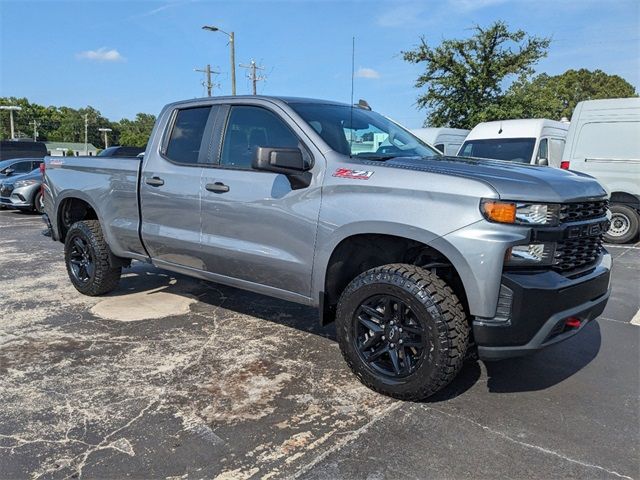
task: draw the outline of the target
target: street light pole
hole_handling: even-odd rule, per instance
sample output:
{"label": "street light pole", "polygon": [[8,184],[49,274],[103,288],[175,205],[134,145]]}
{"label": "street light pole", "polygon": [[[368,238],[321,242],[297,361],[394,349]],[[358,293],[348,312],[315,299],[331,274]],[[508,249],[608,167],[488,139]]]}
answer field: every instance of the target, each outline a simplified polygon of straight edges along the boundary
{"label": "street light pole", "polygon": [[22,108],[18,106],[11,105],[9,106],[0,106],[0,109],[4,110],[8,110],[10,113],[10,124],[11,140],[15,139],[14,122],[13,112],[22,110]]}
{"label": "street light pole", "polygon": [[105,150],[107,147],[108,149],[108,132],[110,132],[113,130],[110,128],[98,128],[99,131],[104,133]]}
{"label": "street light pole", "polygon": [[231,81],[231,85],[232,95],[236,96],[236,81],[235,58],[235,36],[234,32],[226,32],[222,30],[215,26],[211,26],[205,25],[202,29],[214,32],[218,31],[228,36],[229,38],[230,53]]}
{"label": "street light pole", "polygon": [[236,94],[236,82],[235,59],[235,37],[234,32],[230,32],[229,36],[230,42],[230,53],[231,71],[232,91],[232,95],[235,96]]}

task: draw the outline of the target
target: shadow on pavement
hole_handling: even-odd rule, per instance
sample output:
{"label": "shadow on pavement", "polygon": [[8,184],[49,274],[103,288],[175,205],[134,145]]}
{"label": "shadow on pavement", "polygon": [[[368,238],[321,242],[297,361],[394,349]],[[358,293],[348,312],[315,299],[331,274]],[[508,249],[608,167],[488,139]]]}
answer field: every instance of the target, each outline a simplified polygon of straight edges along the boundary
{"label": "shadow on pavement", "polygon": [[584,327],[581,332],[569,339],[530,356],[503,361],[486,363],[489,391],[497,393],[510,393],[543,390],[559,383],[570,377],[588,365],[597,355],[601,346],[601,334],[599,324],[595,321]]}
{"label": "shadow on pavement", "polygon": [[294,303],[285,301],[239,289],[192,278],[179,274],[159,269],[151,265],[134,262],[131,268],[125,269],[118,288],[107,296],[114,297],[146,292],[150,295],[160,292],[171,293],[176,295],[195,296],[199,301],[212,306],[217,306],[241,314],[248,315],[336,341],[335,328],[332,324],[323,328],[319,323],[317,309]]}
{"label": "shadow on pavement", "polygon": [[[258,318],[336,341],[334,324],[324,327],[319,325],[317,309],[209,282],[195,280],[182,275],[160,270],[150,265],[134,263],[133,267],[125,270],[119,288],[109,296],[121,296],[136,292],[147,292],[151,295],[160,291],[181,295],[196,296],[200,302]],[[487,373],[487,386],[490,393],[510,393],[543,390],[559,383],[578,372],[592,361],[598,354],[601,344],[600,327],[595,320],[573,338],[526,357],[484,363]],[[458,376],[442,391],[428,399],[429,403],[446,401],[464,393],[482,379],[482,370],[479,360],[466,362]]]}
{"label": "shadow on pavement", "polygon": [[[600,325],[595,321],[584,327],[583,331],[572,338],[529,356],[494,362],[483,362],[487,372],[487,388],[490,393],[532,392],[546,389],[560,383],[585,367],[596,357],[600,349],[601,343]],[[450,384],[437,394],[425,401],[429,403],[436,403],[452,399],[464,393],[475,385],[482,377],[480,361],[467,361],[460,373]]]}

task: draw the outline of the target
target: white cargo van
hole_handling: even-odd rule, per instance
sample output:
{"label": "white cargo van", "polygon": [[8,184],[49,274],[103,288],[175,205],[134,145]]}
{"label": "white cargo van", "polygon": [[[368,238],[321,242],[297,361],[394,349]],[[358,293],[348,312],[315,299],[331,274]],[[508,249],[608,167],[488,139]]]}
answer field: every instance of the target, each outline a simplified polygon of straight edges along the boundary
{"label": "white cargo van", "polygon": [[457,155],[481,158],[497,159],[537,165],[547,165],[559,167],[567,133],[569,127],[568,123],[544,119],[517,119],[511,120],[484,122],[479,124],[472,129]]}
{"label": "white cargo van", "polygon": [[605,238],[611,243],[626,243],[636,238],[638,234],[640,203],[640,98],[624,98],[586,101],[578,103],[573,114],[561,165],[562,168],[586,173],[596,178],[611,194],[610,207],[612,214],[611,227]]}
{"label": "white cargo van", "polygon": [[441,127],[443,128],[426,128],[412,129],[411,132],[425,142],[439,150],[446,155],[456,155],[460,147],[471,130]]}

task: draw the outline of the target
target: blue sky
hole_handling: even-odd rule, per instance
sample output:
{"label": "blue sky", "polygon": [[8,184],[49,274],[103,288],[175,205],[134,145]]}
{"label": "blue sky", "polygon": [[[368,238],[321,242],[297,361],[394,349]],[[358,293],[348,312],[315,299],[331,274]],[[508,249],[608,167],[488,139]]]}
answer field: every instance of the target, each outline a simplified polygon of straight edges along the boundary
{"label": "blue sky", "polygon": [[[402,61],[400,52],[418,45],[421,34],[433,45],[445,38],[465,38],[474,24],[486,26],[499,18],[534,35],[553,37],[548,57],[539,63],[538,71],[556,75],[570,68],[600,69],[624,77],[640,91],[640,0],[561,0],[319,1],[193,1],[181,0],[159,1],[0,1],[0,96],[27,96],[31,101],[47,105],[94,106],[110,119],[131,118],[138,112],[158,113],[166,102],[203,96],[202,75],[192,70],[208,63],[222,72],[216,79],[222,85],[214,94],[230,93],[229,60],[226,36],[201,30],[202,24],[212,24],[236,34],[236,63],[248,63],[252,58],[266,67],[267,80],[259,84],[258,93],[315,97],[350,101],[351,37],[356,36],[356,61],[355,99],[364,98],[377,110],[410,127],[420,126],[426,114],[414,105],[419,91],[412,86],[422,68]],[[245,69],[237,68],[238,94],[251,92]]]}

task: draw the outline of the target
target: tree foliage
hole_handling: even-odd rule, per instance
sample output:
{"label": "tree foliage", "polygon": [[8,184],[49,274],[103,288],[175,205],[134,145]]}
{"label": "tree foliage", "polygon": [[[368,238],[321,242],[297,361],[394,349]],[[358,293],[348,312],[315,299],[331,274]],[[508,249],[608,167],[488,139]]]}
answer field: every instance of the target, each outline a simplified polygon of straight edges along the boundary
{"label": "tree foliage", "polygon": [[620,76],[607,74],[600,70],[590,71],[586,69],[568,70],[561,75],[551,76],[543,73],[530,80],[524,77],[519,79],[510,86],[502,100],[503,110],[509,115],[503,118],[541,118],[560,119],[565,116],[570,119],[573,111],[578,102],[586,100],[635,97],[637,93],[634,87]]}
{"label": "tree foliage", "polygon": [[475,26],[471,37],[463,40],[445,40],[438,46],[430,47],[423,36],[419,46],[414,50],[402,52],[405,60],[417,64],[424,64],[425,70],[417,79],[415,86],[419,88],[426,87],[426,92],[417,99],[417,106],[428,109],[428,117],[425,124],[463,128],[471,128],[480,122],[500,118],[503,114],[501,102],[505,82],[519,76],[531,75],[538,60],[545,57],[551,40],[528,35],[522,30],[510,31],[506,23],[499,21],[486,28]]}
{"label": "tree foliage", "polygon": [[[26,138],[33,138],[33,120],[37,123],[38,141],[84,142],[85,114],[87,115],[88,125],[87,132],[88,142],[97,147],[104,147],[104,138],[98,128],[111,128],[109,135],[109,145],[145,146],[155,121],[155,116],[143,113],[137,114],[134,120],[123,119],[118,122],[107,119],[96,109],[90,106],[78,109],[67,107],[44,106],[29,102],[27,98],[5,97],[0,97],[0,105],[14,105],[22,107],[21,111],[14,112],[14,120],[16,136]],[[0,111],[0,139],[10,139],[10,121],[8,112]]]}
{"label": "tree foliage", "polygon": [[123,119],[119,122],[120,134],[120,141],[122,145],[141,147],[145,147],[147,143],[156,119],[154,115],[142,113],[138,113],[134,120]]}

